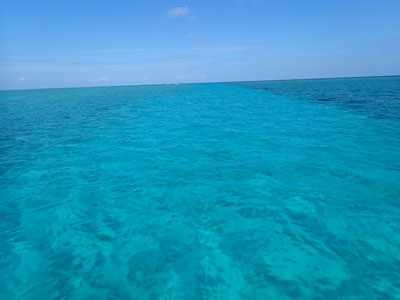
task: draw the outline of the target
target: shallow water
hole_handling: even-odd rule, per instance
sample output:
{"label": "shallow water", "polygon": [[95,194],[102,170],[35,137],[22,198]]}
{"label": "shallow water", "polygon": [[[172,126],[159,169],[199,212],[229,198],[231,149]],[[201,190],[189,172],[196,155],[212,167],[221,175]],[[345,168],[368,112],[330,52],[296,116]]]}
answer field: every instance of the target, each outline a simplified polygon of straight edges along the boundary
{"label": "shallow water", "polygon": [[380,78],[273,82],[235,83],[12,91],[0,91],[0,299],[400,299],[400,77]]}

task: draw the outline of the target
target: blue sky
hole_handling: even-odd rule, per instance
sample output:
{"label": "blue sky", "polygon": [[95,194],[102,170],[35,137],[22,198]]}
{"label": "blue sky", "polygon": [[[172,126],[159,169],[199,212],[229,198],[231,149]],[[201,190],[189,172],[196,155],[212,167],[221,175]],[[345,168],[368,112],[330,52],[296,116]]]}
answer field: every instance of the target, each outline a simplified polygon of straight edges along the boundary
{"label": "blue sky", "polygon": [[400,74],[400,0],[338,0],[332,1],[310,0],[271,0],[133,1],[98,1],[0,0],[0,89],[170,83],[328,77],[351,76],[388,75]]}

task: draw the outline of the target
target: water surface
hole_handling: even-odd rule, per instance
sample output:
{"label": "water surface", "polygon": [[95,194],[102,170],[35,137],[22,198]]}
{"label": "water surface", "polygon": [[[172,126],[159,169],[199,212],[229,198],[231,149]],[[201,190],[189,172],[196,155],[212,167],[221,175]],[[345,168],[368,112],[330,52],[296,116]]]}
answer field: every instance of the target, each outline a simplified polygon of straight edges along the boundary
{"label": "water surface", "polygon": [[235,83],[11,91],[0,91],[0,299],[352,299],[400,299],[400,77],[378,78],[303,81]]}

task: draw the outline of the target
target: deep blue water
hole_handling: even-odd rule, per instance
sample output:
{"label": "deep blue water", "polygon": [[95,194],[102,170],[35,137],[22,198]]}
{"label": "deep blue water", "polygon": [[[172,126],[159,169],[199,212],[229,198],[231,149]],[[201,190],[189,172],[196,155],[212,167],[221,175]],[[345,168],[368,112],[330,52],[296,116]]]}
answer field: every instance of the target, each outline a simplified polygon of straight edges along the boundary
{"label": "deep blue water", "polygon": [[400,299],[400,77],[378,78],[239,83],[9,91],[0,91],[0,299],[344,299]]}

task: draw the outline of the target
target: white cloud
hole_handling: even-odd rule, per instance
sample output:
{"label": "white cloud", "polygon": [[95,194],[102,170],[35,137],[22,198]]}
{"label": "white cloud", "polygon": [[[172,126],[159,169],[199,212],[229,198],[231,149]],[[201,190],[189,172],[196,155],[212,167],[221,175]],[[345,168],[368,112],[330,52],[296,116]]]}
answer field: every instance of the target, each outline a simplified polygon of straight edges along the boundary
{"label": "white cloud", "polygon": [[27,79],[24,77],[21,77],[17,78],[17,81],[24,81]]}
{"label": "white cloud", "polygon": [[176,7],[171,9],[167,12],[167,16],[171,18],[179,17],[187,15],[191,13],[191,11],[188,6],[184,6],[182,7]]}
{"label": "white cloud", "polygon": [[107,81],[108,79],[108,77],[104,76],[93,80],[95,82]]}

